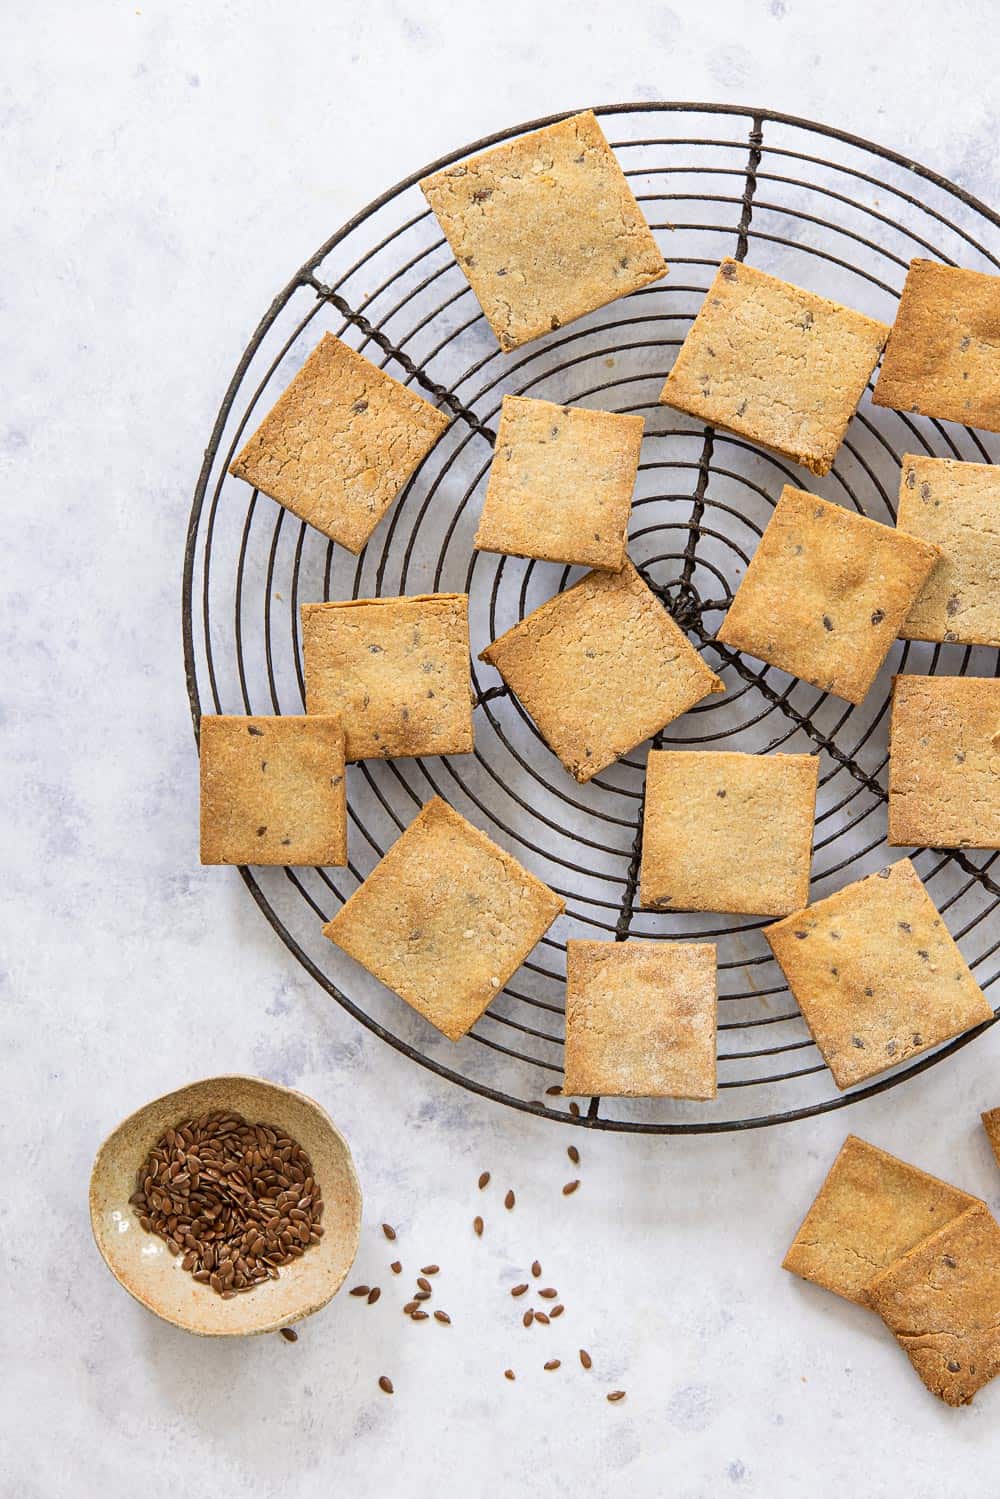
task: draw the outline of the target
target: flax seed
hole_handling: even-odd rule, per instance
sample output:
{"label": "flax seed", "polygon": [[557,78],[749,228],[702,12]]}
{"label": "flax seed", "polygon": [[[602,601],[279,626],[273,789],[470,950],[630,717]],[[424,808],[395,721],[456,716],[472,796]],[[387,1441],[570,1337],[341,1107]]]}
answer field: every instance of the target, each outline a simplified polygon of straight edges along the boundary
{"label": "flax seed", "polygon": [[379,1377],[378,1382],[379,1387],[385,1394],[392,1395],[394,1392],[394,1387],[392,1381],[384,1375]]}
{"label": "flax seed", "polygon": [[483,1171],[478,1178],[478,1186],[480,1190],[483,1190],[488,1184],[491,1178],[491,1175],[489,1171]]}
{"label": "flax seed", "polygon": [[445,1324],[450,1324],[451,1320],[450,1315],[441,1310],[435,1310],[434,1314],[434,1318],[438,1321]]}
{"label": "flax seed", "polygon": [[524,1312],[522,1320],[523,1324],[526,1328],[531,1326],[535,1316],[533,1310],[529,1308]]}
{"label": "flax seed", "polygon": [[504,1377],[510,1381],[514,1381],[516,1377],[514,1372],[511,1368],[504,1371]]}
{"label": "flax seed", "polygon": [[395,1230],[389,1223],[383,1223],[381,1228],[386,1239],[391,1241],[395,1241],[397,1236]]}
{"label": "flax seed", "polygon": [[515,1195],[512,1189],[507,1191],[504,1200],[504,1205],[507,1210],[511,1210],[515,1205]]}
{"label": "flax seed", "polygon": [[401,1273],[402,1267],[401,1262],[395,1261],[390,1264],[390,1269],[393,1274],[397,1275]]}
{"label": "flax seed", "polygon": [[531,1273],[534,1278],[540,1278],[542,1271],[541,1263],[537,1260],[532,1262]]}
{"label": "flax seed", "polygon": [[549,1314],[550,1318],[554,1319],[562,1315],[564,1311],[564,1306],[561,1304],[557,1304],[556,1306],[552,1307]]}
{"label": "flax seed", "polygon": [[534,1314],[534,1321],[541,1323],[543,1325],[548,1325],[550,1320],[549,1316],[544,1312],[536,1310]]}
{"label": "flax seed", "polygon": [[546,1361],[543,1366],[544,1370],[551,1371],[558,1369],[561,1365],[561,1361],[558,1359],[551,1359],[553,1360]]}
{"label": "flax seed", "polygon": [[580,1184],[580,1180],[574,1180],[565,1184],[562,1189],[562,1194],[568,1196],[575,1192],[578,1188]]}
{"label": "flax seed", "polygon": [[420,1289],[421,1290],[429,1294],[432,1292],[432,1287],[425,1275],[420,1275],[417,1279],[417,1284]]}
{"label": "flax seed", "polygon": [[553,1300],[557,1297],[558,1293],[556,1289],[552,1288],[546,1288],[539,1290],[538,1295],[544,1299]]}
{"label": "flax seed", "polygon": [[281,1327],[280,1332],[281,1336],[287,1341],[295,1343],[298,1339],[298,1333],[291,1327]]}
{"label": "flax seed", "polygon": [[590,1370],[592,1367],[592,1359],[588,1351],[584,1349],[579,1349],[579,1356],[582,1367],[586,1370]]}
{"label": "flax seed", "polygon": [[379,1287],[375,1285],[369,1292],[367,1298],[367,1303],[371,1305],[378,1301],[382,1292]]}
{"label": "flax seed", "polygon": [[567,1149],[567,1156],[574,1165],[578,1165],[580,1161],[580,1155],[579,1151],[575,1145],[570,1145]]}
{"label": "flax seed", "polygon": [[484,1225],[482,1217],[478,1216],[473,1220],[473,1226],[475,1234],[479,1237],[481,1237],[484,1229]]}
{"label": "flax seed", "polygon": [[439,1266],[435,1264],[431,1264],[421,1268],[421,1274],[426,1276],[438,1274],[439,1272]]}
{"label": "flax seed", "polygon": [[528,1291],[529,1287],[527,1283],[522,1283],[512,1288],[510,1293],[512,1297],[518,1297],[524,1294]]}
{"label": "flax seed", "polygon": [[371,1288],[365,1284],[359,1284],[350,1290],[349,1295],[357,1297],[367,1297],[370,1293]]}
{"label": "flax seed", "polygon": [[612,1403],[618,1402],[625,1398],[626,1392],[623,1390],[615,1390],[607,1394],[607,1400]]}

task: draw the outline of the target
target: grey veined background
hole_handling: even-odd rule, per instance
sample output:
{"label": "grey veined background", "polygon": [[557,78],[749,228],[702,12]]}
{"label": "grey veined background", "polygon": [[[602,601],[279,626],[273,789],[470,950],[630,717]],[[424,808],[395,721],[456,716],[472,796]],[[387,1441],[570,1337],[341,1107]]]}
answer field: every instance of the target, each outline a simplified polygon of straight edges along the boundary
{"label": "grey veined background", "polygon": [[[368,1035],[303,973],[263,921],[235,872],[197,867],[197,777],[180,653],[180,562],[191,492],[219,398],[260,315],[297,266],[351,214],[408,172],[467,141],[536,115],[613,100],[679,98],[758,104],[849,129],[916,158],[1000,208],[994,88],[998,24],[987,4],[818,7],[789,1],[669,7],[641,2],[622,13],[587,5],[422,6],[58,4],[1,15],[5,399],[0,434],[6,505],[0,696],[5,803],[2,963],[7,1179],[0,1220],[5,1249],[0,1487],[12,1495],[171,1493],[430,1495],[458,1475],[468,1492],[662,1494],[834,1495],[848,1482],[872,1496],[986,1496],[995,1492],[997,1388],[962,1413],[936,1405],[873,1318],[781,1273],[785,1245],[848,1128],[1000,1206],[1000,1179],[978,1127],[978,1110],[1000,1103],[995,1032],[899,1090],[843,1113],[762,1133],[694,1139],[582,1137],[459,1092]],[[351,1139],[367,1200],[357,1278],[384,1285],[377,1307],[340,1298],[291,1344],[202,1344],[160,1325],[118,1291],[95,1255],[86,1219],[86,1173],[100,1137],[138,1103],[188,1080],[228,1069],[258,1072],[313,1093]],[[407,1270],[435,1259],[453,1326],[413,1327],[398,1314],[378,1224],[393,1221]],[[504,1290],[537,1254],[568,1309],[557,1327],[525,1333]],[[832,272],[817,289],[884,316]],[[753,255],[754,262],[792,276],[791,261]],[[578,1174],[563,1154],[572,1140],[584,1154]],[[573,1173],[584,1185],[570,1200],[558,1188]],[[630,1391],[621,1407],[602,1400],[615,1385]],[[498,1205],[508,1184],[518,1192],[513,1214]],[[488,1220],[481,1243],[469,1227],[477,1210]],[[391,1401],[376,1389],[381,1372],[397,1386]],[[494,1183],[481,1198],[474,1181],[488,1167]],[[595,1360],[585,1377],[575,1355],[583,1345]]]}

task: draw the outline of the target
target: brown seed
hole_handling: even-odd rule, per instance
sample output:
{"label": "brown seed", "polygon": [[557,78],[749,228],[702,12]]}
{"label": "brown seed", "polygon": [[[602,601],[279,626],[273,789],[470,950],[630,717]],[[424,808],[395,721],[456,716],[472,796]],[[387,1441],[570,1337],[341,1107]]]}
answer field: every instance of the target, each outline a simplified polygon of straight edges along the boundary
{"label": "brown seed", "polygon": [[439,1309],[434,1312],[434,1318],[442,1323],[449,1324],[451,1323],[451,1318],[447,1313]]}
{"label": "brown seed", "polygon": [[387,1240],[394,1241],[397,1237],[395,1229],[387,1223],[382,1223],[382,1230],[384,1235]]}
{"label": "brown seed", "polygon": [[504,1371],[504,1377],[510,1381],[514,1381],[516,1376],[512,1369],[508,1369]]}
{"label": "brown seed", "polygon": [[478,1178],[478,1186],[480,1190],[483,1190],[488,1184],[491,1178],[491,1175],[489,1171],[483,1171]]}
{"label": "brown seed", "polygon": [[534,1320],[544,1325],[548,1325],[550,1320],[548,1315],[544,1312],[540,1311],[535,1311],[534,1316]]}
{"label": "brown seed", "polygon": [[483,1233],[484,1227],[483,1219],[478,1215],[473,1221],[473,1225],[474,1231],[477,1236],[481,1237]]}
{"label": "brown seed", "polygon": [[403,1306],[403,1313],[409,1315],[417,1311],[419,1307],[419,1302],[412,1300]]}
{"label": "brown seed", "polygon": [[626,1392],[623,1390],[615,1390],[607,1394],[607,1401],[614,1403],[620,1401],[625,1398]]}
{"label": "brown seed", "polygon": [[515,1195],[512,1189],[507,1191],[504,1200],[504,1205],[507,1210],[513,1209],[515,1202]]}
{"label": "brown seed", "polygon": [[519,1297],[527,1292],[529,1288],[528,1283],[522,1283],[512,1288],[510,1293],[512,1297]]}
{"label": "brown seed", "polygon": [[371,1288],[367,1297],[367,1302],[369,1305],[373,1304],[379,1300],[381,1293],[379,1286]]}
{"label": "brown seed", "polygon": [[555,1084],[546,1088],[545,1092],[547,1096],[560,1096],[562,1093],[561,1085]]}
{"label": "brown seed", "polygon": [[562,1315],[564,1311],[564,1306],[561,1304],[557,1304],[556,1306],[552,1307],[549,1314],[550,1318],[554,1319]]}
{"label": "brown seed", "polygon": [[428,1313],[421,1309],[417,1309],[411,1313],[411,1321],[419,1321],[428,1319]]}
{"label": "brown seed", "polygon": [[570,1145],[567,1149],[567,1156],[574,1165],[578,1165],[580,1161],[580,1155],[579,1151],[575,1145]]}
{"label": "brown seed", "polygon": [[417,1278],[417,1286],[423,1291],[429,1294],[432,1290],[431,1284],[424,1274]]}
{"label": "brown seed", "polygon": [[585,1370],[590,1370],[592,1367],[592,1359],[588,1351],[580,1348],[579,1353],[580,1362]]}
{"label": "brown seed", "polygon": [[572,1101],[569,1103],[569,1112],[574,1117],[579,1117],[581,1112],[578,1104]]}
{"label": "brown seed", "polygon": [[537,1278],[541,1277],[542,1269],[541,1263],[536,1259],[531,1266],[531,1273],[533,1277]]}
{"label": "brown seed", "polygon": [[383,1375],[378,1378],[379,1388],[385,1393],[391,1395],[394,1393],[394,1387],[392,1382],[387,1376]]}
{"label": "brown seed", "polygon": [[524,1327],[528,1327],[531,1326],[535,1315],[532,1309],[528,1308],[525,1312],[522,1319]]}
{"label": "brown seed", "polygon": [[557,1297],[558,1293],[556,1289],[552,1288],[546,1288],[539,1290],[538,1295],[544,1299],[553,1300]]}
{"label": "brown seed", "polygon": [[418,1303],[430,1299],[432,1294],[430,1290],[425,1290],[421,1289],[414,1293],[414,1298]]}
{"label": "brown seed", "polygon": [[401,1262],[397,1261],[393,1261],[390,1266],[392,1273],[397,1275],[401,1273],[402,1267]]}
{"label": "brown seed", "polygon": [[421,1273],[426,1276],[433,1275],[439,1273],[439,1266],[435,1264],[431,1264],[421,1268]]}
{"label": "brown seed", "polygon": [[349,1295],[357,1297],[367,1297],[371,1289],[367,1284],[360,1284],[350,1289]]}
{"label": "brown seed", "polygon": [[549,1371],[557,1369],[561,1366],[561,1361],[558,1359],[551,1359],[553,1360],[546,1361],[543,1366],[544,1370]]}
{"label": "brown seed", "polygon": [[286,1327],[280,1328],[280,1334],[286,1341],[295,1342],[298,1340],[298,1333],[291,1327]]}
{"label": "brown seed", "polygon": [[562,1195],[570,1195],[576,1191],[580,1184],[580,1180],[574,1180],[565,1184],[562,1189]]}

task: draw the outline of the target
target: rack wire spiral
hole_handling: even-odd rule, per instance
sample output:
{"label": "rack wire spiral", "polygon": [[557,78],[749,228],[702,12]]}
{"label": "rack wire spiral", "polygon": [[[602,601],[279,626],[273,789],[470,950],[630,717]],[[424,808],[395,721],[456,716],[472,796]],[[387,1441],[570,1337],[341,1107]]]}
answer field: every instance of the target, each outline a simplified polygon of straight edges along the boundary
{"label": "rack wire spiral", "polygon": [[[484,645],[577,577],[575,570],[472,551],[501,397],[508,392],[644,415],[646,424],[629,553],[665,606],[727,683],[726,696],[707,700],[656,737],[663,746],[815,751],[822,757],[811,898],[819,898],[906,852],[885,847],[887,721],[892,672],[1000,675],[996,650],[897,642],[866,702],[854,708],[718,644],[713,637],[784,482],[794,482],[891,525],[903,452],[993,462],[989,437],[862,402],[830,476],[807,479],[782,459],[656,405],[663,379],[722,256],[728,253],[889,322],[912,255],[994,272],[1000,270],[1000,217],[958,187],[918,164],[842,131],[761,109],[682,103],[634,103],[595,110],[671,266],[669,277],[509,355],[502,355],[416,184],[427,173],[564,116],[530,122],[476,142],[414,173],[350,220],[299,270],[269,308],[238,365],[214,425],[195,492],[184,559],[183,639],[195,734],[202,713],[303,713],[298,611],[301,601],[441,591],[469,592],[477,743],[472,757],[361,763],[349,769],[350,864],[346,870],[241,870],[253,898],[296,959],[354,1017],[413,1060],[479,1094],[530,1112],[586,1127],[673,1135],[763,1126],[832,1110],[911,1078],[980,1034],[984,1026],[867,1085],[839,1095],[761,935],[762,920],[642,912],[636,908],[645,756],[644,746],[581,788],[561,768],[518,703],[474,657]],[[567,898],[567,911],[465,1040],[453,1047],[322,938],[320,929],[434,792],[443,796]],[[450,413],[454,420],[357,559],[226,473],[232,456],[327,328]],[[581,1110],[549,1092],[560,1083],[565,939],[569,936],[703,938],[719,944],[719,1098],[711,1104],[593,1098]],[[920,849],[914,862],[987,994],[1000,979],[999,854]]]}

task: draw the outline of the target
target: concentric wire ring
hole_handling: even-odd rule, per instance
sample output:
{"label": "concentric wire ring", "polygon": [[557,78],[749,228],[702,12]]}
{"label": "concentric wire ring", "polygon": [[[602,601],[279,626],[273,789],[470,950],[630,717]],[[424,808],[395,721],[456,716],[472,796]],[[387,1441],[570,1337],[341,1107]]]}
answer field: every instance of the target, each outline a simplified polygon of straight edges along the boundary
{"label": "concentric wire ring", "polygon": [[[991,440],[978,433],[862,403],[830,476],[808,480],[788,462],[656,405],[659,388],[722,255],[731,254],[890,322],[910,257],[916,255],[990,271],[1000,270],[1000,218],[959,188],[913,162],[843,132],[764,110],[694,104],[640,103],[596,110],[671,267],[670,277],[512,354],[502,355],[416,184],[428,172],[557,119],[534,121],[465,147],[398,184],[345,225],[296,274],[267,311],[236,370],[213,429],[194,496],[184,560],[183,634],[194,731],[203,712],[295,713],[304,711],[298,613],[302,601],[450,590],[470,593],[477,749],[466,758],[364,762],[349,769],[350,862],[347,870],[241,870],[249,891],[291,952],[335,1000],[399,1051],[470,1090],[520,1109],[586,1127],[668,1134],[755,1127],[825,1112],[898,1084],[969,1042],[979,1029],[851,1093],[838,1094],[761,935],[762,920],[639,912],[636,901],[645,746],[581,787],[570,779],[496,675],[474,658],[486,643],[578,577],[576,571],[471,550],[502,395],[513,393],[643,415],[646,424],[629,551],[647,581],[727,684],[726,695],[704,701],[656,738],[666,746],[819,752],[821,761],[812,888],[815,899],[905,853],[886,848],[887,719],[892,672],[998,675],[997,651],[899,642],[865,702],[856,709],[716,643],[715,632],[785,482],[795,483],[891,525],[902,457],[908,451],[992,462]],[[323,939],[319,930],[433,793],[443,796],[567,898],[567,911],[465,1040],[453,1048]],[[455,418],[357,559],[226,473],[232,455],[328,328]],[[566,937],[714,939],[720,968],[719,1099],[712,1104],[594,1099],[579,1114],[548,1092],[560,1082]],[[1000,979],[1000,868],[997,853],[916,850],[915,864],[987,994]]]}

